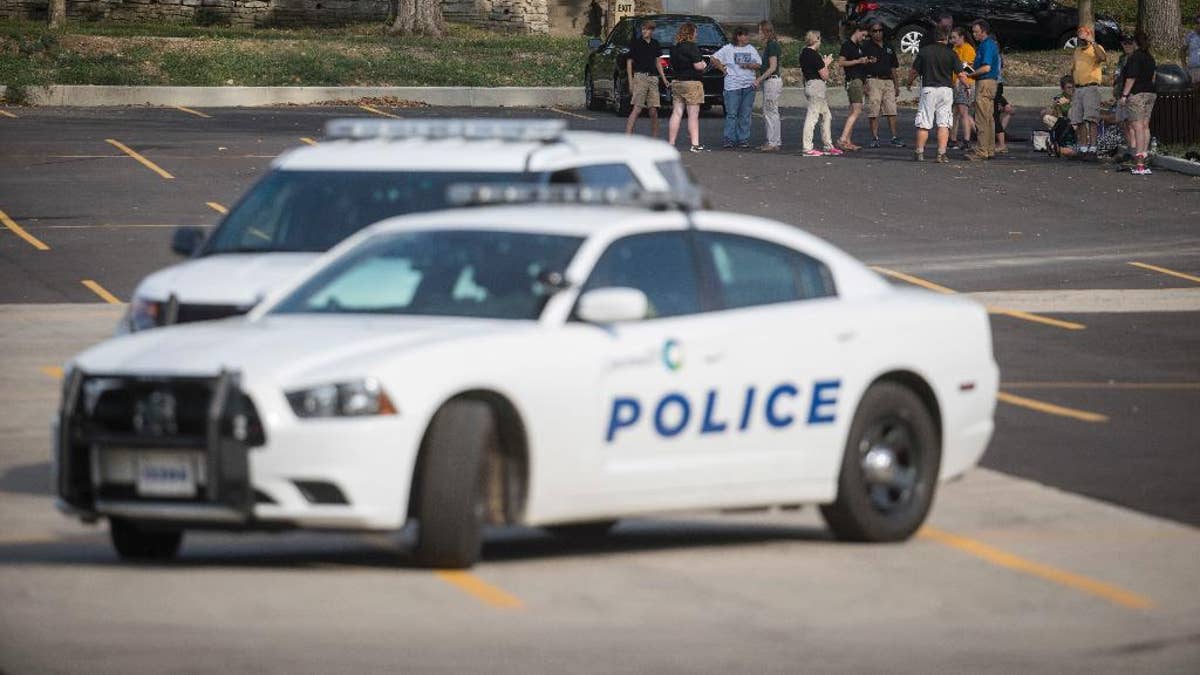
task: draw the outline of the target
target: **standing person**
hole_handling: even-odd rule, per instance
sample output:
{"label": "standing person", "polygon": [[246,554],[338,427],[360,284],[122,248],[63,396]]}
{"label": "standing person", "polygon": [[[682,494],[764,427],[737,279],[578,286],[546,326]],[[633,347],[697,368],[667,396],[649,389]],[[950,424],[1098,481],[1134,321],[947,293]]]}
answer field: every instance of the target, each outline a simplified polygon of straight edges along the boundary
{"label": "standing person", "polygon": [[1156,64],[1154,58],[1140,45],[1144,38],[1126,36],[1121,39],[1122,48],[1128,56],[1122,75],[1124,84],[1122,96],[1118,103],[1126,107],[1126,115],[1134,143],[1134,166],[1131,172],[1136,175],[1151,175],[1151,170],[1145,165],[1150,141],[1149,123],[1156,97],[1154,86]]}
{"label": "standing person", "polygon": [[734,42],[725,45],[712,55],[712,62],[724,75],[724,99],[725,121],[723,139],[723,148],[749,148],[751,119],[757,84],[755,73],[761,68],[762,60],[757,50],[748,44],[749,38],[746,29],[738,28],[734,34]]}
{"label": "standing person", "polygon": [[1100,88],[1106,56],[1105,50],[1094,42],[1094,32],[1090,26],[1079,26],[1077,33],[1078,42],[1073,54],[1073,75],[1076,85],[1076,94],[1072,101],[1069,117],[1075,127],[1080,153],[1095,153],[1096,127],[1100,119]]}
{"label": "standing person", "polygon": [[676,44],[669,50],[674,79],[671,84],[674,104],[668,127],[668,142],[674,146],[677,137],[681,120],[686,107],[691,152],[701,152],[707,150],[700,144],[699,127],[699,111],[704,99],[704,93],[701,75],[708,67],[708,63],[701,54],[695,42],[696,32],[695,24],[689,21],[680,25],[676,37]]}
{"label": "standing person", "polygon": [[[831,114],[826,97],[829,66],[833,59],[832,55],[820,55],[819,50],[821,42],[820,31],[810,30],[805,35],[805,48],[801,51],[799,59],[803,77],[807,105],[802,138],[804,156],[813,157],[828,155],[842,155],[842,151],[833,146],[831,134]],[[813,136],[818,120],[820,120],[823,146],[823,151],[816,150],[813,145]]]}
{"label": "standing person", "polygon": [[[949,135],[950,139],[950,147],[957,149],[966,149],[969,145],[973,129],[971,111],[974,95],[973,81],[962,78],[956,78],[954,84],[954,118]],[[950,43],[963,69],[971,67],[974,62],[976,51],[967,39],[967,31],[959,26],[951,31]],[[961,146],[956,142],[958,129],[962,129],[962,141]]]}
{"label": "standing person", "polygon": [[632,110],[627,120],[626,129],[627,135],[632,135],[636,122],[643,108],[647,108],[651,123],[651,136],[657,138],[659,131],[658,109],[660,105],[659,82],[667,86],[667,81],[660,59],[662,48],[660,44],[653,36],[656,25],[654,21],[648,20],[640,25],[640,37],[635,37],[631,40],[626,65],[627,76],[632,96]]}
{"label": "standing person", "polygon": [[995,158],[995,128],[994,107],[998,81],[1001,71],[999,48],[994,38],[990,34],[990,26],[986,20],[980,19],[972,23],[972,34],[978,44],[972,71],[966,76],[975,81],[975,99],[974,122],[979,141],[977,149],[966,156],[969,160],[986,160]]}
{"label": "standing person", "polygon": [[1188,33],[1185,39],[1183,47],[1180,53],[1181,59],[1186,65],[1189,71],[1191,81],[1194,86],[1200,86],[1200,12],[1194,18],[1194,30]]}
{"label": "standing person", "polygon": [[954,94],[952,87],[962,69],[958,56],[948,45],[949,31],[940,25],[935,32],[935,42],[921,48],[912,66],[906,86],[911,89],[914,79],[919,76],[922,82],[915,124],[917,128],[914,156],[915,161],[924,161],[924,151],[931,128],[937,127],[937,163],[947,163],[946,152],[953,115],[952,110]]}
{"label": "standing person", "polygon": [[862,44],[868,33],[867,27],[862,23],[852,28],[849,38],[842,44],[837,64],[844,69],[845,83],[849,104],[849,113],[837,143],[839,149],[853,151],[862,149],[851,141],[854,126],[863,109],[865,83],[867,75],[866,69],[871,60],[862,52]]}
{"label": "standing person", "polygon": [[763,103],[762,107],[766,134],[766,143],[758,148],[760,151],[771,152],[778,151],[781,146],[781,131],[779,109],[779,101],[783,88],[781,73],[782,47],[777,39],[773,25],[770,21],[762,21],[759,25],[760,36],[765,42],[762,56],[763,66],[755,81],[755,87],[763,91]]}
{"label": "standing person", "polygon": [[900,82],[898,59],[893,48],[884,43],[884,26],[878,22],[872,22],[870,26],[870,40],[862,45],[863,54],[873,59],[867,66],[866,108],[872,139],[869,147],[875,148],[879,147],[878,131],[878,119],[880,115],[887,118],[892,137],[891,144],[895,147],[904,147],[898,136],[896,116]]}

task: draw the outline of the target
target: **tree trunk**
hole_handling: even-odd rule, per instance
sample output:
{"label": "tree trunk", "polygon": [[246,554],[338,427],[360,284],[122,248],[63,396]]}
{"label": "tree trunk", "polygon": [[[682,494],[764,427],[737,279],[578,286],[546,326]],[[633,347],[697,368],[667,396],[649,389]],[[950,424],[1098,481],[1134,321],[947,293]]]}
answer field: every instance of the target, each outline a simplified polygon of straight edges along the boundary
{"label": "tree trunk", "polygon": [[1176,56],[1181,39],[1181,9],[1179,0],[1138,0],[1137,32],[1143,41],[1142,47],[1157,56]]}
{"label": "tree trunk", "polygon": [[60,27],[65,23],[67,14],[66,4],[66,0],[50,0],[48,8],[48,25],[51,29]]}
{"label": "tree trunk", "polygon": [[446,28],[441,9],[441,0],[396,0],[396,16],[388,32],[394,35],[421,35],[435,37],[442,37],[445,33]]}
{"label": "tree trunk", "polygon": [[1094,23],[1094,17],[1093,4],[1092,0],[1079,0],[1078,4],[1079,26],[1092,28]]}

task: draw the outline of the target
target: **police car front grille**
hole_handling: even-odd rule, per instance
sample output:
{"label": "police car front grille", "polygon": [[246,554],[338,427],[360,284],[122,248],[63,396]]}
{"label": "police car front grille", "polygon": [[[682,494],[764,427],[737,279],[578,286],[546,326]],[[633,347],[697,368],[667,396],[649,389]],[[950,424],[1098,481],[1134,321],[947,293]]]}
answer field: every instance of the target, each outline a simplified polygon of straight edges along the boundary
{"label": "police car front grille", "polygon": [[[188,447],[207,448],[208,420],[216,381],[212,378],[129,378],[97,376],[87,378],[83,385],[81,412],[84,432],[93,442],[108,445],[120,445],[130,442],[136,446]],[[265,440],[262,426],[252,401],[236,389],[232,395],[238,397],[246,415],[245,442],[251,446],[261,445]],[[221,428],[222,435],[230,434],[231,429]],[[229,426],[227,419],[222,426]]]}

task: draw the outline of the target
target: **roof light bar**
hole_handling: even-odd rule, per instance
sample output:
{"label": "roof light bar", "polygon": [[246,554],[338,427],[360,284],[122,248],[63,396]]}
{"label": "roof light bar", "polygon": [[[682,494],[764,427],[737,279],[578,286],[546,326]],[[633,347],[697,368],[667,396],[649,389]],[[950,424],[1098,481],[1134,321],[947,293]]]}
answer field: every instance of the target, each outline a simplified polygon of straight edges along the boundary
{"label": "roof light bar", "polygon": [[450,139],[497,140],[519,142],[551,142],[560,140],[567,129],[566,120],[542,119],[416,119],[391,120],[364,118],[333,119],[326,124],[325,138],[358,140],[375,139]]}
{"label": "roof light bar", "polygon": [[447,198],[450,203],[459,206],[518,204],[568,204],[624,206],[653,209],[679,208],[688,210],[701,208],[703,200],[699,190],[692,188],[682,191],[649,191],[633,188],[603,187],[571,184],[539,185],[524,183],[509,184],[487,183],[478,184],[461,183],[448,186]]}

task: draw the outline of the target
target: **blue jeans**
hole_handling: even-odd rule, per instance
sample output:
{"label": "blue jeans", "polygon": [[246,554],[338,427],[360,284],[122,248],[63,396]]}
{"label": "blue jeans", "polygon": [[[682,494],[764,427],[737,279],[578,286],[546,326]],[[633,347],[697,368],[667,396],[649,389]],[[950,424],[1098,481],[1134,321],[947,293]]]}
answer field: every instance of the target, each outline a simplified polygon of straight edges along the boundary
{"label": "blue jeans", "polygon": [[746,87],[740,89],[724,91],[724,99],[725,121],[723,135],[723,142],[735,144],[748,143],[750,139],[751,119],[752,111],[757,92],[754,87]]}

